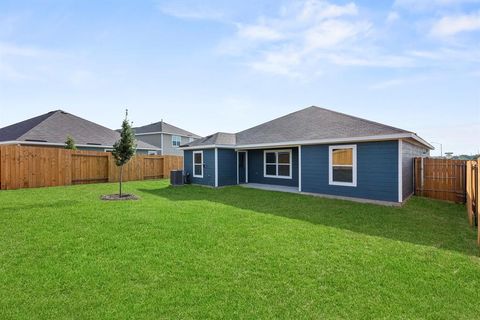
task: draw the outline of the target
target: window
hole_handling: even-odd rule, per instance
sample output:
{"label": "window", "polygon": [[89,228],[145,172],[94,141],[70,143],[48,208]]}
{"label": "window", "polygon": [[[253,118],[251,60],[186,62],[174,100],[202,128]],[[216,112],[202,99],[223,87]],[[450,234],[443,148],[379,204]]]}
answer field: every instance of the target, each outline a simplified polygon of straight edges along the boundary
{"label": "window", "polygon": [[189,137],[188,142],[193,142],[195,139],[193,137]]}
{"label": "window", "polygon": [[113,149],[104,149],[104,152],[111,152],[109,153],[113,152]]}
{"label": "window", "polygon": [[203,178],[203,151],[194,151],[193,154],[193,177]]}
{"label": "window", "polygon": [[292,179],[291,172],[291,150],[269,150],[264,152],[264,177],[283,178]]}
{"label": "window", "polygon": [[181,144],[181,138],[180,136],[172,135],[172,146],[175,147],[179,147]]}
{"label": "window", "polygon": [[356,145],[342,145],[338,146],[329,146],[329,185],[354,186],[354,188],[357,184],[357,180],[356,163],[357,158],[356,151]]}
{"label": "window", "polygon": [[157,151],[155,151],[149,150],[148,153],[148,155],[157,155]]}

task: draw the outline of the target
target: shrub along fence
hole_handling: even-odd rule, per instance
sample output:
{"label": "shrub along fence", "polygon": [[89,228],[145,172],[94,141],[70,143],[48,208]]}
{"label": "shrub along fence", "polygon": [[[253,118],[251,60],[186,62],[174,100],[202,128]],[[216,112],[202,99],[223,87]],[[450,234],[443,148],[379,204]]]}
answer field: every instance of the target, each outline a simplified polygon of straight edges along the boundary
{"label": "shrub along fence", "polygon": [[480,159],[471,161],[430,158],[415,158],[414,162],[415,168],[415,194],[421,196],[461,203],[465,203],[467,208],[468,218],[470,225],[478,229],[478,242],[480,246],[480,201],[479,196],[480,184],[479,173]]}
{"label": "shrub along fence", "polygon": [[[0,146],[0,189],[4,190],[13,189],[58,186],[78,184],[109,182],[117,182],[119,178],[119,169],[115,164],[112,154],[108,152],[85,151],[56,148],[10,145]],[[175,156],[135,155],[124,168],[123,181],[168,178],[171,170],[183,169],[183,157]]]}

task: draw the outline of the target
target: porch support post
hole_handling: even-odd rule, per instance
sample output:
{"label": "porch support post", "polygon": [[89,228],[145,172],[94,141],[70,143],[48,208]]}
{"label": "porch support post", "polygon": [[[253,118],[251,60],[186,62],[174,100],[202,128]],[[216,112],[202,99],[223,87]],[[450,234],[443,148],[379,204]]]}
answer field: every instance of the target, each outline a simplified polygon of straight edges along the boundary
{"label": "porch support post", "polygon": [[218,148],[215,148],[215,187],[218,187]]}
{"label": "porch support post", "polygon": [[403,160],[402,155],[402,141],[400,138],[398,141],[398,202],[403,202],[403,174],[402,170],[403,168],[402,164]]}
{"label": "porch support post", "polygon": [[298,145],[298,175],[299,173],[298,182],[298,188],[299,192],[302,192],[302,156],[302,146],[300,145]]}

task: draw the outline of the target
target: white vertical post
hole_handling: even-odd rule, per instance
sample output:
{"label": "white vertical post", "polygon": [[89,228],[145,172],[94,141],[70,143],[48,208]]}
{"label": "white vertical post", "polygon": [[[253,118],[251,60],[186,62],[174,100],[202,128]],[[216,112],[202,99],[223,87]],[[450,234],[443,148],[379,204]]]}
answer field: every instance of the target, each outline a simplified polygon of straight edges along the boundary
{"label": "white vertical post", "polygon": [[215,171],[214,169],[215,173],[215,187],[218,187],[218,148],[215,148]]}
{"label": "white vertical post", "polygon": [[403,170],[402,155],[402,141],[400,138],[398,141],[398,202],[400,202],[400,204],[403,200],[403,175],[402,168]]}
{"label": "white vertical post", "polygon": [[161,152],[160,150],[161,155],[164,155],[164,140],[163,142],[164,138],[164,134],[162,132],[161,134],[160,140],[161,144]]}
{"label": "white vertical post", "polygon": [[300,144],[298,147],[298,175],[299,173],[298,182],[298,188],[299,192],[302,192],[302,147]]}

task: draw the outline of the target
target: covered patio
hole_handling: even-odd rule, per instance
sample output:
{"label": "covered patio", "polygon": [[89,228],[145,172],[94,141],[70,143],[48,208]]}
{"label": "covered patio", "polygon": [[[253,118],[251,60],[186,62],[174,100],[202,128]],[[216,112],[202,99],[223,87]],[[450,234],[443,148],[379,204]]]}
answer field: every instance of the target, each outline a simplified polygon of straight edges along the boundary
{"label": "covered patio", "polygon": [[264,184],[256,183],[247,183],[245,184],[240,184],[242,187],[258,189],[272,191],[288,192],[291,193],[300,193],[298,187],[296,187],[277,185]]}

